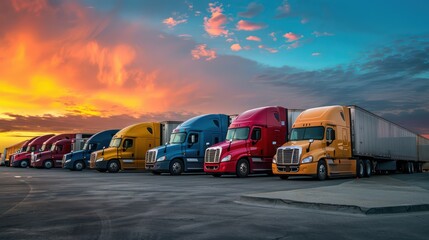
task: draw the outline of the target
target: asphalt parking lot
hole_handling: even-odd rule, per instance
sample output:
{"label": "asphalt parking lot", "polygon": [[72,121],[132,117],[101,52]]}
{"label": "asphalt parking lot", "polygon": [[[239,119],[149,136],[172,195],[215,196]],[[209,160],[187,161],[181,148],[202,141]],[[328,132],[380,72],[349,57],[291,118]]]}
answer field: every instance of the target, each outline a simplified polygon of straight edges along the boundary
{"label": "asphalt parking lot", "polygon": [[[321,182],[308,178],[297,178],[288,180],[262,175],[243,179],[232,176],[217,178],[201,174],[174,176],[165,175],[157,176],[144,172],[122,172],[115,174],[103,173],[87,170],[80,172],[74,172],[62,169],[25,169],[0,167],[0,239],[220,239],[323,239],[335,237],[337,239],[427,239],[429,216],[429,211],[368,215],[339,210],[335,211],[302,207],[259,204],[243,201],[243,196],[283,191],[301,191],[330,187],[334,189],[362,182],[404,188],[419,188],[424,197],[425,191],[429,191],[429,173],[374,176],[369,179],[334,179]],[[307,197],[317,199],[317,194]],[[413,194],[412,190],[407,194]]]}

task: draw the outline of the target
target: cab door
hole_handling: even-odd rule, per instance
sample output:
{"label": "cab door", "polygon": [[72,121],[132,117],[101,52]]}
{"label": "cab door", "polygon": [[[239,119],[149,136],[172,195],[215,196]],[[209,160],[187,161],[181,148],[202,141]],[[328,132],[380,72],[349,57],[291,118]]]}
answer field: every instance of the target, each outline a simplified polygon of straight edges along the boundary
{"label": "cab door", "polygon": [[203,169],[204,159],[204,153],[205,153],[200,146],[202,143],[204,139],[202,139],[199,133],[195,132],[189,132],[187,140],[186,151],[185,164],[185,168],[190,171],[194,171],[201,170]]}
{"label": "cab door", "polygon": [[119,149],[120,153],[121,168],[124,169],[136,169],[137,167],[137,163],[135,159],[135,139],[133,138],[125,138],[123,141],[121,148]]}
{"label": "cab door", "polygon": [[253,127],[250,135],[250,139],[248,141],[248,146],[250,154],[251,163],[251,170],[254,171],[260,171],[264,170],[271,169],[271,161],[268,163],[269,162],[265,162],[264,155],[268,154],[265,152],[263,152],[267,150],[264,144],[266,144],[263,138],[263,129],[260,127]]}

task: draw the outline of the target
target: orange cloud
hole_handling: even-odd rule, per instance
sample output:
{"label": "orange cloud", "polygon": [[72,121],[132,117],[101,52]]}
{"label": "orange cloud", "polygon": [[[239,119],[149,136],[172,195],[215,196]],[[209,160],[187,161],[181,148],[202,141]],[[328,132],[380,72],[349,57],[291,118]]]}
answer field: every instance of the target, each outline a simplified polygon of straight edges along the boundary
{"label": "orange cloud", "polygon": [[258,23],[252,23],[244,20],[240,20],[237,24],[236,29],[237,27],[237,30],[249,31],[253,31],[261,29],[266,27],[266,24]]}
{"label": "orange cloud", "polygon": [[227,23],[227,17],[222,13],[223,11],[222,6],[217,6],[214,4],[210,3],[209,5],[211,14],[211,18],[205,17],[204,20],[204,26],[205,30],[209,35],[214,37],[223,36],[227,36],[228,34],[228,30],[226,30],[224,25]]}
{"label": "orange cloud", "polygon": [[230,49],[233,51],[238,51],[242,50],[242,46],[241,48],[240,44],[236,43],[236,44],[231,45]]}
{"label": "orange cloud", "polygon": [[30,1],[26,0],[12,0],[12,5],[15,11],[19,12],[24,11],[25,11],[38,14],[41,11],[47,7],[47,3],[46,0],[34,0]]}
{"label": "orange cloud", "polygon": [[174,18],[170,17],[166,19],[162,22],[165,24],[170,28],[174,27],[179,24],[184,23],[188,22],[187,21],[186,19],[176,20]]}
{"label": "orange cloud", "polygon": [[297,40],[303,37],[301,34],[301,36],[291,32],[289,32],[285,34],[282,36],[286,38],[288,42],[292,42]]}
{"label": "orange cloud", "polygon": [[206,44],[201,44],[197,46],[191,51],[191,52],[193,59],[207,58],[204,60],[209,61],[216,58],[216,53],[214,50],[208,49]]}
{"label": "orange cloud", "polygon": [[261,40],[259,37],[255,36],[249,36],[245,39],[251,41],[255,41],[260,42]]}

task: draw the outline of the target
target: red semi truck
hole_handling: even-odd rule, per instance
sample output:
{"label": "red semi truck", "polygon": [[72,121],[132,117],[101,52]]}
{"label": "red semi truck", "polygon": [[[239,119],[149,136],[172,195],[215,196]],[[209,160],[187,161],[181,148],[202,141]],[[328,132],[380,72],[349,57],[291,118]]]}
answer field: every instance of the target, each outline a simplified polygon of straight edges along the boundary
{"label": "red semi truck", "polygon": [[246,177],[250,173],[272,173],[271,168],[271,162],[277,148],[287,141],[288,133],[294,121],[302,110],[293,110],[278,106],[269,106],[249,110],[239,114],[229,127],[225,141],[206,149],[204,163],[204,171],[209,174],[218,177],[224,174],[235,174],[239,177]]}
{"label": "red semi truck", "polygon": [[[49,169],[53,167],[57,167],[62,168],[62,160],[63,156],[71,151],[72,147],[72,139],[85,139],[89,138],[92,134],[78,134],[62,134],[54,136],[49,139],[43,143],[44,147],[41,148],[45,151],[32,155],[31,164],[32,167]],[[52,146],[49,149],[48,146]]]}
{"label": "red semi truck", "polygon": [[9,162],[9,166],[13,166],[13,163],[16,156],[17,155],[21,153],[26,152],[28,148],[30,143],[36,138],[38,137],[34,137],[30,139],[29,139],[24,142],[22,146],[17,152],[10,155]]}
{"label": "red semi truck", "polygon": [[29,166],[30,166],[30,164],[32,153],[38,153],[40,150],[44,142],[50,138],[54,136],[54,134],[49,134],[47,135],[39,136],[29,143],[27,148],[26,151],[16,154],[13,159],[13,162],[11,163],[13,167],[18,167],[25,168]]}

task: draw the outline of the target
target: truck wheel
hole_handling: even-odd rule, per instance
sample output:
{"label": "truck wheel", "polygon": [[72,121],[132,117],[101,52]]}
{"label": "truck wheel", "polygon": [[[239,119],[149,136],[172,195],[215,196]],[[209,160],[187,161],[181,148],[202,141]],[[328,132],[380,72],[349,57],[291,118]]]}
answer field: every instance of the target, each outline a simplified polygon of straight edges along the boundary
{"label": "truck wheel", "polygon": [[170,165],[169,171],[171,175],[180,175],[182,173],[183,169],[183,164],[180,160],[176,159],[172,161]]}
{"label": "truck wheel", "polygon": [[113,160],[109,161],[107,168],[107,171],[111,173],[116,173],[118,172],[120,168],[119,163],[117,160]]}
{"label": "truck wheel", "polygon": [[365,170],[363,161],[361,160],[357,160],[357,161],[356,165],[357,163],[356,169],[357,173],[356,174],[358,178],[363,178],[365,174],[365,173],[364,169]]}
{"label": "truck wheel", "polygon": [[326,179],[327,177],[327,169],[326,164],[324,160],[320,160],[318,163],[317,172],[317,176],[318,180],[322,181]]}
{"label": "truck wheel", "polygon": [[222,176],[222,174],[216,173],[212,174],[213,177],[217,177],[217,178]]}
{"label": "truck wheel", "polygon": [[29,161],[28,160],[24,160],[20,162],[20,167],[23,168],[27,168],[29,165]]}
{"label": "truck wheel", "polygon": [[365,177],[370,177],[372,173],[372,165],[370,160],[365,160]]}
{"label": "truck wheel", "polygon": [[85,167],[83,162],[81,161],[77,161],[74,163],[73,170],[78,171],[83,171],[81,170],[85,168]]}
{"label": "truck wheel", "polygon": [[247,160],[245,159],[240,159],[237,164],[236,171],[236,175],[241,178],[246,177],[248,176],[249,172],[249,164]]}
{"label": "truck wheel", "polygon": [[287,175],[279,175],[280,179],[285,180],[286,180],[290,177]]}
{"label": "truck wheel", "polygon": [[45,167],[43,168],[49,169],[53,167],[53,161],[52,160],[48,160],[46,161],[45,161],[43,165]]}

